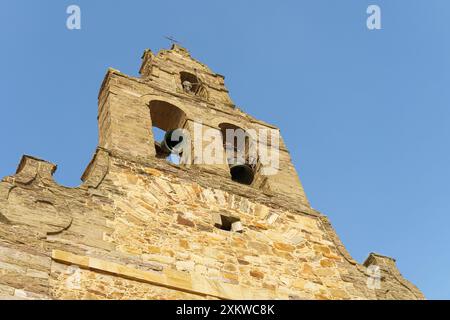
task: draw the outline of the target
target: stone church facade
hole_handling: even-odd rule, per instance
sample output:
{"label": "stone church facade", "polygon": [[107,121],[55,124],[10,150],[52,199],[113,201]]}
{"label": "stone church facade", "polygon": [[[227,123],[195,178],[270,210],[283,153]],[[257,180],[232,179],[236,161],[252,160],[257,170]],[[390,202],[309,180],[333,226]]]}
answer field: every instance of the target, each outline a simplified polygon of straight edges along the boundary
{"label": "stone church facade", "polygon": [[[52,163],[29,156],[23,156],[15,174],[4,178],[0,184],[0,297],[8,299],[424,299],[422,293],[401,275],[392,258],[372,253],[363,264],[357,263],[348,253],[325,216],[310,206],[284,143],[279,139],[279,169],[276,174],[263,175],[263,165],[256,160],[252,165],[235,167],[226,163],[203,164],[195,159],[195,153],[183,163],[176,164],[167,160],[167,148],[154,138],[152,131],[154,127],[166,132],[180,127],[192,134],[197,121],[202,123],[202,130],[210,130],[222,138],[224,128],[240,128],[244,131],[266,129],[278,131],[275,127],[245,114],[234,105],[224,84],[224,78],[193,58],[186,49],[174,44],[170,50],[163,50],[156,54],[148,50],[143,53],[140,77],[131,77],[109,68],[102,84],[98,98],[99,143],[93,158],[82,176],[82,184],[75,189],[59,185],[51,178],[57,167]],[[204,147],[202,143],[192,143],[194,149]]]}

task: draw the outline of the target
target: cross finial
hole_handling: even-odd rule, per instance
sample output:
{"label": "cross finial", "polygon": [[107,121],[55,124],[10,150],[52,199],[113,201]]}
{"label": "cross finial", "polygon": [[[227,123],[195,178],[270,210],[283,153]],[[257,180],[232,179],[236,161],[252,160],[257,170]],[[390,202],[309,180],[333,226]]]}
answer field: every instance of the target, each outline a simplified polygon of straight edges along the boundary
{"label": "cross finial", "polygon": [[181,44],[181,42],[180,42],[173,38],[175,37],[171,36],[166,36],[163,38],[165,38],[170,41],[174,44],[182,45]]}

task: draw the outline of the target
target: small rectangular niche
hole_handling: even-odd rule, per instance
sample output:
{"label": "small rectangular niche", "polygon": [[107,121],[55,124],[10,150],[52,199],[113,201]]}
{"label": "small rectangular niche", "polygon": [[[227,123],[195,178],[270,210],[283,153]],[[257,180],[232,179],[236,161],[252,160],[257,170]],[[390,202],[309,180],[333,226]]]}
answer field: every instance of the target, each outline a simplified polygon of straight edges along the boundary
{"label": "small rectangular niche", "polygon": [[240,218],[224,214],[214,213],[213,216],[213,222],[215,227],[226,231],[237,232],[242,233],[243,231],[243,227]]}

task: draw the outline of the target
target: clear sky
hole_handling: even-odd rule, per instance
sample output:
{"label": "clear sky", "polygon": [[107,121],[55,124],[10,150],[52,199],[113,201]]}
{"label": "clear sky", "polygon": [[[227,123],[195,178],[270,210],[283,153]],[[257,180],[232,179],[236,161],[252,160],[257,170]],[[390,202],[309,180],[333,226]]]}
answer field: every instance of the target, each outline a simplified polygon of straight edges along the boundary
{"label": "clear sky", "polygon": [[[236,105],[253,116],[279,126],[313,207],[327,215],[352,256],[361,263],[371,251],[395,257],[401,273],[418,286],[428,298],[450,298],[450,148],[450,0],[393,0],[215,1],[81,1],[37,1],[3,0],[0,12],[1,49],[0,54],[0,120],[0,177],[13,174],[23,154],[33,155],[58,164],[56,180],[63,185],[76,186],[97,145],[97,93],[107,68],[112,67],[133,76],[138,75],[141,54],[146,47],[154,51],[171,46],[164,36],[171,35],[183,43],[197,59],[207,64],[216,72],[226,76],[226,84]],[[382,15],[382,29],[369,31],[366,26],[366,10],[369,4],[379,4]],[[66,7],[75,3],[81,7],[81,30],[66,29]]]}

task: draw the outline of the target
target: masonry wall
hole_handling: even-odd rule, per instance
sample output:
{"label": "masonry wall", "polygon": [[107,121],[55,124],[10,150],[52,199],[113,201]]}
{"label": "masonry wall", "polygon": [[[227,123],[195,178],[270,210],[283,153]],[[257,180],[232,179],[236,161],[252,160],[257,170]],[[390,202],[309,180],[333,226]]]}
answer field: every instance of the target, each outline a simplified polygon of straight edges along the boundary
{"label": "masonry wall", "polygon": [[[25,158],[18,174],[5,178],[1,184],[0,263],[0,295],[5,298],[63,298],[202,299],[206,298],[219,299],[371,299],[384,298],[407,299],[423,298],[421,292],[401,276],[390,258],[371,254],[366,266],[373,263],[382,266],[381,289],[369,289],[367,268],[352,261],[324,216],[312,210],[298,211],[294,203],[274,202],[258,193],[242,190],[241,194],[231,192],[234,183],[220,183],[214,175],[198,171],[183,170],[162,160],[154,161],[150,164],[132,162],[99,149],[85,183],[80,188],[70,189],[56,185],[51,178],[52,164],[32,158]],[[239,216],[244,226],[242,233],[221,230],[213,226],[212,215],[217,212]],[[55,207],[65,207],[65,214],[54,215]]]}
{"label": "masonry wall", "polygon": [[[161,101],[175,106],[185,113],[184,128],[192,131],[193,123],[199,120],[208,127],[219,130],[219,124],[225,122],[244,128],[277,128],[247,115],[234,106],[224,85],[223,78],[192,58],[185,49],[175,47],[155,55],[149,51],[144,52],[141,78],[128,77],[113,69],[108,71],[99,93],[99,145],[92,160],[82,177],[83,183],[77,188],[66,188],[55,183],[52,176],[57,167],[53,164],[30,156],[24,156],[15,174],[4,178],[0,183],[0,297],[8,299],[323,299],[422,299],[423,295],[417,288],[402,277],[391,258],[372,253],[363,264],[359,264],[350,257],[325,216],[311,208],[285,145],[281,139],[280,172],[266,179],[258,177],[253,185],[242,185],[231,180],[227,166],[175,165],[156,157],[155,142],[152,133],[151,101]],[[200,77],[208,95],[204,97],[193,96],[181,91],[178,76],[179,70],[187,70]],[[223,230],[216,225],[221,216],[240,219],[243,229],[239,232]],[[380,268],[375,280],[370,266]],[[379,281],[379,286],[372,287],[373,281]]]}

